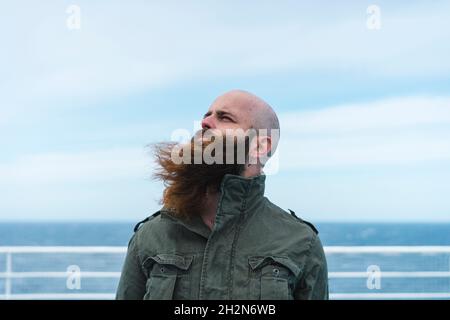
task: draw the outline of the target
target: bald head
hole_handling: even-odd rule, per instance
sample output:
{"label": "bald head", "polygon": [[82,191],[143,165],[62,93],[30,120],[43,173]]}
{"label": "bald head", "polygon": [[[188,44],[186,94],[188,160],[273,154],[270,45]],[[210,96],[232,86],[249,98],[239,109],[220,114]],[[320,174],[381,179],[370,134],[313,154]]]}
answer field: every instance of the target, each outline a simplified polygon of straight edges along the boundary
{"label": "bald head", "polygon": [[241,128],[246,130],[250,128],[261,129],[280,129],[280,125],[277,116],[269,104],[255,95],[247,91],[241,90],[231,90],[218,97],[212,104],[205,116],[211,115],[216,111],[224,111],[238,117],[238,119],[231,119],[239,124]]}
{"label": "bald head", "polygon": [[279,129],[279,122],[277,116],[269,104],[255,95],[247,91],[241,90],[232,90],[225,93],[220,96],[213,102],[212,106],[226,106],[234,111],[237,111],[241,115],[248,126],[242,129],[254,128],[257,129]]}
{"label": "bald head", "polygon": [[246,130],[253,128],[258,130],[261,129],[267,129],[268,136],[272,136],[275,129],[278,133],[276,141],[273,140],[271,154],[275,151],[278,140],[280,127],[277,115],[269,104],[252,93],[242,90],[232,90],[221,95],[214,100],[207,113],[206,113],[202,122],[203,129],[235,129],[239,128]]}

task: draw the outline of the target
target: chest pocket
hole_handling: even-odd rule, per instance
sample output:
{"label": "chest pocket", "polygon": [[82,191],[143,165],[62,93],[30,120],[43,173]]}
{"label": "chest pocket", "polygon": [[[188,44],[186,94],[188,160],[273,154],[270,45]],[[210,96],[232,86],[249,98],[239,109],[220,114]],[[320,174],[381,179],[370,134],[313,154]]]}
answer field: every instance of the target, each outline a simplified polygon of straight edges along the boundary
{"label": "chest pocket", "polygon": [[183,299],[190,299],[190,269],[193,258],[194,257],[191,255],[163,254],[159,254],[148,258],[144,261],[143,266],[147,273],[148,278],[146,284],[146,293],[144,296],[144,300],[160,300]]}
{"label": "chest pocket", "polygon": [[288,257],[278,256],[250,256],[248,260],[250,268],[250,277],[249,296],[253,299],[258,299],[265,300],[269,299],[276,300],[293,300],[293,292],[295,284],[301,272],[300,267]]}

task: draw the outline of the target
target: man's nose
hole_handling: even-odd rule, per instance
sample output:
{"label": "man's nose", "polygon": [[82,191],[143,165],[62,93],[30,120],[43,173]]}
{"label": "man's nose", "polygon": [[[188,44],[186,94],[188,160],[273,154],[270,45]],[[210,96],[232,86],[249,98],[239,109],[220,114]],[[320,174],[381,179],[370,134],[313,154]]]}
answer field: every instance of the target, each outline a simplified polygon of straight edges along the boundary
{"label": "man's nose", "polygon": [[202,129],[215,129],[216,127],[214,119],[212,115],[209,116],[204,118],[201,122]]}

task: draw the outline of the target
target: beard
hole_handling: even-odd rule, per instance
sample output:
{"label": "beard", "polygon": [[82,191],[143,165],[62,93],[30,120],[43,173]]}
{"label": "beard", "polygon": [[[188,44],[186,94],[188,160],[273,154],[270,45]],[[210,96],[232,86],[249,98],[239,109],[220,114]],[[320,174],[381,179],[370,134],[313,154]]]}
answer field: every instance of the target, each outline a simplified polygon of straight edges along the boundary
{"label": "beard", "polygon": [[157,168],[152,178],[163,181],[165,188],[160,203],[175,216],[181,218],[189,218],[200,213],[208,192],[219,192],[222,179],[226,174],[241,175],[245,169],[245,165],[248,160],[249,136],[241,137],[232,136],[221,133],[216,133],[212,135],[206,135],[206,130],[199,130],[189,142],[182,144],[171,142],[165,142],[153,144],[153,149]]}

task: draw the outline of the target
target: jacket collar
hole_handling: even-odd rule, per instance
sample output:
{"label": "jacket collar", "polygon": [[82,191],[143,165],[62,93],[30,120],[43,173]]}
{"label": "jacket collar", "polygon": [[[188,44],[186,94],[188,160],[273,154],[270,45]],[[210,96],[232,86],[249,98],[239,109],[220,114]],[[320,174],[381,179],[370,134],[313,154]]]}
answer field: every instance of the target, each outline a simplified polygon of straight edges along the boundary
{"label": "jacket collar", "polygon": [[223,226],[238,218],[245,213],[250,212],[263,200],[265,187],[266,175],[260,175],[248,178],[236,175],[226,174],[221,181],[220,189],[220,193],[213,231],[205,224],[200,216],[195,216],[190,219],[181,219],[170,214],[168,210],[164,208],[160,209],[162,218],[169,218],[182,225],[188,229],[208,239],[212,232],[216,232],[223,228]]}

